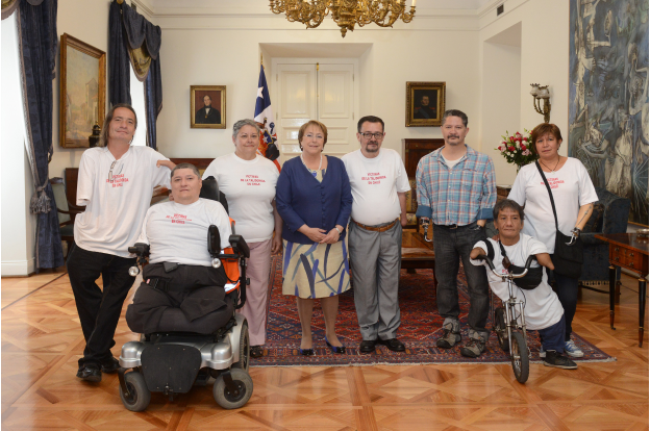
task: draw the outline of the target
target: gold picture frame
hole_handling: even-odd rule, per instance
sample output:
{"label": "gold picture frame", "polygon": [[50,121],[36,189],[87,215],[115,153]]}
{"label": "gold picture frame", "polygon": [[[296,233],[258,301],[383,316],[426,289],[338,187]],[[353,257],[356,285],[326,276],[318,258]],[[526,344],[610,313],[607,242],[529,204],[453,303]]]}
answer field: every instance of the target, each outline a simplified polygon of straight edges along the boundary
{"label": "gold picture frame", "polygon": [[106,102],[106,56],[105,52],[67,34],[62,34],[61,39],[60,50],[59,141],[62,148],[89,148],[90,144],[88,139],[95,124],[103,127]]}
{"label": "gold picture frame", "polygon": [[226,86],[211,85],[192,85],[190,88],[190,128],[226,129]]}
{"label": "gold picture frame", "polygon": [[445,104],[446,82],[406,82],[406,127],[438,127],[442,125],[442,117],[445,111]]}

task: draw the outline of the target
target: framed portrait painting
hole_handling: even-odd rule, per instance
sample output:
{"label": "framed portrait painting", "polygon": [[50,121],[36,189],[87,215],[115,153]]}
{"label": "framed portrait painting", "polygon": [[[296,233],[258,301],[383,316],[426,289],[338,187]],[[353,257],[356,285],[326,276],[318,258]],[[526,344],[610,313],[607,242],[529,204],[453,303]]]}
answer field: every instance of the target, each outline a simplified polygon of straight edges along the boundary
{"label": "framed portrait painting", "polygon": [[203,86],[193,85],[190,89],[190,122],[191,128],[201,128],[226,129],[226,86]]}
{"label": "framed portrait painting", "polygon": [[61,146],[65,148],[86,148],[90,147],[88,138],[92,135],[93,127],[96,123],[102,128],[105,113],[106,83],[106,74],[105,70],[106,58],[105,52],[91,46],[67,34],[63,34],[61,37],[60,54],[59,135]]}
{"label": "framed portrait painting", "polygon": [[428,127],[441,126],[442,122],[442,117],[445,110],[445,96],[446,82],[406,82],[406,127]]}

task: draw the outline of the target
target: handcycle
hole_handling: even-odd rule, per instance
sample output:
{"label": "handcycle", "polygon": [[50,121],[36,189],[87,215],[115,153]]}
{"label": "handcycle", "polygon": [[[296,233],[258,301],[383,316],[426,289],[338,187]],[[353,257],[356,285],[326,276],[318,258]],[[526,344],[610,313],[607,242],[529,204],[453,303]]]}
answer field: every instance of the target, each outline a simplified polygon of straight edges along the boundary
{"label": "handcycle", "polygon": [[529,256],[527,260],[523,271],[517,275],[509,272],[502,274],[497,271],[492,261],[488,256],[481,254],[476,258],[486,262],[494,274],[507,284],[508,288],[509,298],[503,302],[503,306],[497,307],[494,311],[494,330],[496,333],[500,348],[506,353],[510,353],[513,370],[516,378],[518,382],[523,383],[527,381],[529,374],[529,361],[530,351],[527,345],[526,328],[524,309],[525,309],[525,302],[517,298],[513,289],[514,279],[521,278],[527,274],[533,260],[537,260],[534,255]]}
{"label": "handcycle", "polygon": [[[208,335],[182,332],[159,332],[142,335],[140,341],[131,341],[124,344],[119,358],[120,366],[118,370],[121,400],[126,408],[132,411],[143,411],[149,406],[152,392],[161,392],[173,399],[173,395],[187,393],[196,384],[205,384],[210,376],[214,377],[213,394],[216,402],[225,409],[240,408],[248,402],[253,392],[253,381],[249,374],[250,344],[247,320],[243,315],[234,311],[246,303],[246,287],[249,282],[246,276],[246,258],[250,257],[249,247],[241,235],[231,235],[228,240],[234,252],[230,254],[221,253],[221,241],[218,228],[213,225],[208,228],[208,250],[212,259],[212,268],[220,268],[224,259],[238,260],[240,277],[237,281],[240,291],[232,290],[228,294],[234,305],[233,313],[227,324]],[[137,256],[137,264],[128,271],[133,277],[138,274],[149,253],[149,245],[140,243],[128,250]]]}

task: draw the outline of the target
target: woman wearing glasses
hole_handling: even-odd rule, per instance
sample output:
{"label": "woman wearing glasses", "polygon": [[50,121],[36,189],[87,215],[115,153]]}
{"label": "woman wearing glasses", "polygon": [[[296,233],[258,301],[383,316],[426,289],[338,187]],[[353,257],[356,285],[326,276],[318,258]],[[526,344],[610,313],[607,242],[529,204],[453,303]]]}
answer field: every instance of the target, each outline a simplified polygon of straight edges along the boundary
{"label": "woman wearing glasses", "polygon": [[298,137],[302,155],[285,162],[277,185],[276,196],[277,208],[284,222],[282,234],[284,247],[283,266],[283,294],[296,296],[298,311],[302,328],[301,355],[314,355],[311,327],[314,299],[320,299],[326,326],[325,343],[336,354],[345,354],[345,348],[336,335],[335,324],[338,311],[338,295],[350,289],[349,270],[346,246],[344,240],[347,223],[351,212],[352,198],[349,180],[343,163],[337,158],[323,155],[322,151],[327,141],[327,127],[320,122],[313,120],[306,123],[300,128]]}
{"label": "woman wearing glasses", "polygon": [[[594,186],[585,167],[578,159],[559,155],[558,151],[562,142],[561,132],[555,124],[543,123],[531,130],[531,151],[539,156],[539,169],[536,163],[531,163],[522,167],[516,178],[508,198],[525,207],[525,220],[522,232],[543,242],[551,255],[555,252],[556,230],[556,220],[546,181],[551,189],[557,217],[557,227],[565,236],[574,233],[577,237],[587,222],[593,210],[593,205],[598,199]],[[560,274],[556,269],[552,273],[557,285],[557,294],[564,309],[565,325],[565,344],[564,349],[567,355],[574,357],[584,357],[584,352],[577,347],[571,338],[572,322],[577,307],[578,279]],[[544,174],[546,183],[539,171],[540,167]]]}
{"label": "woman wearing glasses", "polygon": [[[67,268],[86,344],[76,377],[92,382],[101,382],[102,373],[115,373],[120,364],[110,351],[115,344],[113,339],[124,301],[136,278],[128,275],[128,268],[136,262],[130,255],[127,248],[134,244],[141,230],[144,218],[149,207],[154,186],[161,185],[170,188],[170,171],[175,165],[161,154],[148,147],[130,145],[137,126],[136,113],[130,105],[115,104],[105,119],[99,147],[86,150],[80,159],[76,204],[85,207],[85,211],[76,216],[74,228],[75,244],[68,253]],[[103,290],[99,288],[95,281],[102,275]]]}

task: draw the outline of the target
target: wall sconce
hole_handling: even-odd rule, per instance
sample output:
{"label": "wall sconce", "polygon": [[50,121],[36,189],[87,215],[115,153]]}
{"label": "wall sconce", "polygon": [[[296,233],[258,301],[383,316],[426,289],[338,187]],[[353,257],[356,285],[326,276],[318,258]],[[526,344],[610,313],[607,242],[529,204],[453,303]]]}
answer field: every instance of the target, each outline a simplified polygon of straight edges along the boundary
{"label": "wall sconce", "polygon": [[[550,92],[547,85],[545,86],[541,86],[536,83],[531,84],[532,89],[530,93],[534,98],[534,107],[536,111],[540,114],[544,116],[544,122],[549,124],[550,120],[551,105],[550,102]],[[543,104],[539,101],[543,100]]]}

